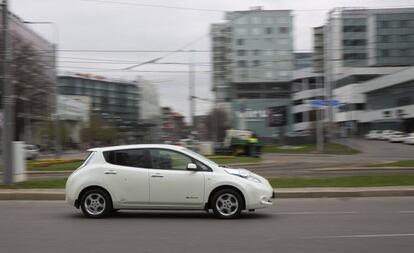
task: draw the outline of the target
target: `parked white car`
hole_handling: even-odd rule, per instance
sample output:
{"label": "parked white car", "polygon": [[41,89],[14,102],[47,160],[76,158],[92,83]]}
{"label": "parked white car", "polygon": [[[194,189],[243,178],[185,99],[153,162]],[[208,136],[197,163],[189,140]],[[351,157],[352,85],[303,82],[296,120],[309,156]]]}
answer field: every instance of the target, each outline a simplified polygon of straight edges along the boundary
{"label": "parked white car", "polygon": [[393,130],[384,130],[379,134],[378,139],[381,140],[388,140],[391,134],[395,133],[394,132]]}
{"label": "parked white car", "polygon": [[66,201],[71,205],[81,209],[85,216],[92,218],[99,218],[107,216],[112,210],[125,209],[153,209],[212,210],[215,215],[220,218],[236,218],[240,216],[242,210],[252,210],[271,206],[274,195],[273,189],[266,179],[247,170],[222,167],[214,162],[184,147],[169,145],[156,145],[144,144],[90,149],[90,154],[83,164],[70,175],[66,183]]}
{"label": "parked white car", "polygon": [[402,132],[394,132],[393,134],[389,135],[389,142],[403,142],[404,140],[407,136],[407,134]]}
{"label": "parked white car", "polygon": [[410,133],[404,140],[405,145],[406,144],[409,144],[414,145],[414,133]]}
{"label": "parked white car", "polygon": [[24,148],[26,159],[34,160],[38,157],[40,152],[38,147],[35,145],[26,144],[25,146],[24,144]]}
{"label": "parked white car", "polygon": [[370,140],[374,140],[378,139],[381,133],[380,131],[376,130],[372,130],[370,131],[365,136],[365,138]]}

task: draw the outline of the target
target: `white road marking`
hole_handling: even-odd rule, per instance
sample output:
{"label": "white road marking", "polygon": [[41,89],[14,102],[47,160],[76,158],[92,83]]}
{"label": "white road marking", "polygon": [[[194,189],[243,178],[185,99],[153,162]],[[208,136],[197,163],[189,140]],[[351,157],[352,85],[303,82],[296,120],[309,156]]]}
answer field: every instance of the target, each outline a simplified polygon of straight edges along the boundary
{"label": "white road marking", "polygon": [[316,212],[276,212],[276,214],[291,215],[318,215],[335,214],[354,214],[359,213],[354,211],[342,212],[336,212],[322,211],[318,211]]}
{"label": "white road marking", "polygon": [[372,238],[391,237],[410,237],[414,236],[414,232],[413,234],[409,233],[410,234],[371,234],[347,235],[329,236],[323,236],[307,237],[307,239],[328,239],[347,238]]}
{"label": "white road marking", "polygon": [[398,211],[398,213],[414,213],[414,211]]}

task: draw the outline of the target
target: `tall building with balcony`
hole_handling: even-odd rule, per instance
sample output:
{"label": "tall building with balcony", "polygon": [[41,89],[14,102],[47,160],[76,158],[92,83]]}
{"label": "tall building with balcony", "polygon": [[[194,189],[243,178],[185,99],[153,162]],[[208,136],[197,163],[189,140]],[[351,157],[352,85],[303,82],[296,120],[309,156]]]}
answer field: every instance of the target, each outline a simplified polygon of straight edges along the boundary
{"label": "tall building with balcony", "polygon": [[395,73],[403,70],[414,63],[414,8],[375,9],[353,8],[337,8],[330,11],[328,19],[323,29],[324,39],[324,57],[326,84],[326,92],[327,98],[340,101],[342,105],[338,108],[329,110],[328,115],[329,121],[333,121],[342,131],[351,128],[355,132],[362,118],[362,114],[366,107],[366,95],[362,92],[364,83],[382,76]]}
{"label": "tall building with balcony", "polygon": [[217,103],[227,103],[231,109],[231,116],[234,128],[244,128],[252,130],[265,137],[270,137],[276,134],[277,130],[267,126],[267,120],[266,111],[269,106],[289,106],[290,102],[291,77],[294,64],[292,26],[292,16],[290,10],[264,10],[259,7],[246,11],[239,11],[229,12],[225,14],[226,21],[219,24],[213,24],[211,28],[213,72],[213,90],[216,96]]}

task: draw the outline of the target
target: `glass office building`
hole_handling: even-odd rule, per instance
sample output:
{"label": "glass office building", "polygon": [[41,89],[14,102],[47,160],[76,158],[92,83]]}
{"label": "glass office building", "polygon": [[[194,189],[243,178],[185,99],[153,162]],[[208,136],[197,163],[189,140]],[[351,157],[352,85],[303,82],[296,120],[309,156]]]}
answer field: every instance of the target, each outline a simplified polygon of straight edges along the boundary
{"label": "glass office building", "polygon": [[140,90],[137,82],[132,82],[115,79],[110,79],[99,76],[95,76],[86,74],[69,74],[65,75],[60,75],[59,78],[58,92],[62,95],[78,95],[91,97],[91,106],[93,115],[98,115],[103,119],[119,130],[124,131],[135,131],[139,125],[140,112],[139,107],[140,103]]}

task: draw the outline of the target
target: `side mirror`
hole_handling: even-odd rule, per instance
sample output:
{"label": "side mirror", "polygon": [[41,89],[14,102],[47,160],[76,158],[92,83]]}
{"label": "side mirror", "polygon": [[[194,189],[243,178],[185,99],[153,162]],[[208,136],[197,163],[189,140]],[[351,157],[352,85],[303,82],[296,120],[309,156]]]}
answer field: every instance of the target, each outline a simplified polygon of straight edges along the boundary
{"label": "side mirror", "polygon": [[188,163],[187,168],[187,170],[192,171],[198,171],[198,168],[196,164],[192,163]]}

